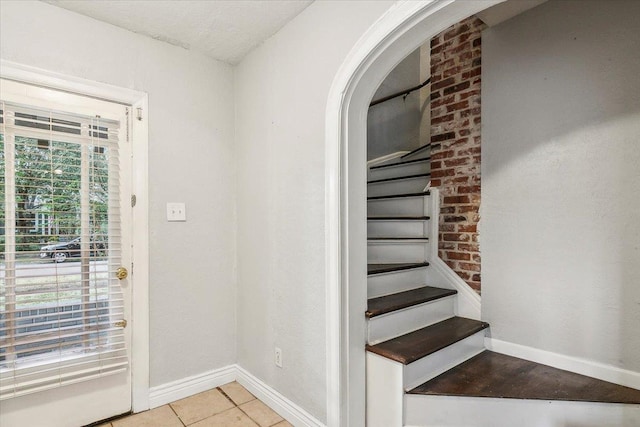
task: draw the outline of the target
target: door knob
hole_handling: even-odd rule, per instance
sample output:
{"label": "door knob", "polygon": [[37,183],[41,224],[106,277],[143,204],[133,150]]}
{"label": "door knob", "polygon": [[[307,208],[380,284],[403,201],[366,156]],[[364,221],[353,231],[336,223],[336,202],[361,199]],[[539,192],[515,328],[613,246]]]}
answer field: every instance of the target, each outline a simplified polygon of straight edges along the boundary
{"label": "door knob", "polygon": [[120,280],[122,280],[128,277],[128,272],[126,268],[124,267],[119,267],[116,271],[116,277]]}

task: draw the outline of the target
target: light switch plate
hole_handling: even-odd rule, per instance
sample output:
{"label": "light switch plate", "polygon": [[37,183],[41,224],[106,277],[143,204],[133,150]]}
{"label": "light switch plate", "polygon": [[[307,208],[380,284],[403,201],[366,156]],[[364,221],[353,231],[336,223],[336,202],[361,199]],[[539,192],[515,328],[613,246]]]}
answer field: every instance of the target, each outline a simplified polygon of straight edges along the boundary
{"label": "light switch plate", "polygon": [[167,221],[186,221],[186,212],[185,203],[177,202],[167,202]]}

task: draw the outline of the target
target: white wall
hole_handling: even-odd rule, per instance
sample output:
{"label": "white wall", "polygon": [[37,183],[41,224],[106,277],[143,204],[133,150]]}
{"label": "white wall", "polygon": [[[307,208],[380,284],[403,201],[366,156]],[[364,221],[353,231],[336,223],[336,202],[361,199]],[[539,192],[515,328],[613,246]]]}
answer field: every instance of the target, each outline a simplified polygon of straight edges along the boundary
{"label": "white wall", "polygon": [[[235,73],[237,166],[238,170],[238,363],[246,369],[304,408],[321,421],[326,419],[325,261],[324,144],[325,111],[330,85],[345,56],[364,32],[392,3],[388,1],[315,2],[238,65]],[[277,346],[283,350],[283,369],[275,368],[273,348]]]}
{"label": "white wall", "polygon": [[[428,141],[420,141],[420,129],[421,111],[420,104],[422,92],[427,93],[428,88],[424,88],[420,91],[411,92],[406,98],[402,96],[371,107],[367,119],[367,161],[384,155],[403,150],[413,150]],[[389,73],[374,95],[372,101],[379,99],[421,84],[421,50],[417,49],[408,56]]]}
{"label": "white wall", "polygon": [[483,116],[481,242],[483,265],[483,319],[491,323],[491,333],[494,338],[640,372],[640,167],[640,2],[579,1],[551,1],[483,32]]}
{"label": "white wall", "polygon": [[[3,59],[83,78],[147,92],[149,96],[150,242],[150,383],[155,386],[235,363],[235,169],[233,115],[233,80],[231,67],[195,53],[141,36],[41,2],[15,2],[1,1],[0,6],[0,54]],[[166,223],[165,203],[169,201],[186,202],[187,223]]]}

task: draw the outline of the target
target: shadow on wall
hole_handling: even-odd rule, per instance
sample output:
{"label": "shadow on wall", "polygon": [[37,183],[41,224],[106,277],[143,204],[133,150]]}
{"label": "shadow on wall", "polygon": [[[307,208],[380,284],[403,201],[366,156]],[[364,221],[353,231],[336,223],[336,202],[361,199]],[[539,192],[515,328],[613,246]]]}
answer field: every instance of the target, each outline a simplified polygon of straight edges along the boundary
{"label": "shadow on wall", "polygon": [[636,334],[640,319],[640,233],[640,166],[640,55],[640,2],[551,1],[483,32],[483,153],[482,226],[483,292],[483,319],[491,323],[495,338],[640,372],[640,335]]}
{"label": "shadow on wall", "polygon": [[[370,108],[367,119],[367,161],[381,156],[399,151],[410,151],[422,145],[420,138],[420,123],[422,115],[420,107],[420,91],[414,91],[405,98],[403,96],[379,104]],[[371,100],[376,100],[395,93],[420,84],[420,71],[421,51],[417,49],[403,60],[384,80]]]}

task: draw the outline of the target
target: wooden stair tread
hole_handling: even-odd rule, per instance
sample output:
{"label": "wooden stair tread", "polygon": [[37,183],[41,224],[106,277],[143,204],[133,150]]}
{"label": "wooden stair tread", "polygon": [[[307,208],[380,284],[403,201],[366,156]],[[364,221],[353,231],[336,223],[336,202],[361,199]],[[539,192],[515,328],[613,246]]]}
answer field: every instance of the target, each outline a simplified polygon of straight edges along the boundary
{"label": "wooden stair tread", "polygon": [[367,197],[367,200],[394,199],[392,198],[404,198],[415,197],[431,195],[429,191],[424,191],[422,192],[409,193],[399,194],[387,195],[379,196],[375,196]]}
{"label": "wooden stair tread", "polygon": [[426,267],[430,264],[427,262],[422,262],[418,263],[398,263],[376,264],[368,264],[368,273],[369,275],[409,269]]}
{"label": "wooden stair tread", "polygon": [[410,391],[411,394],[523,399],[548,400],[579,401],[613,403],[640,404],[640,390],[635,389],[600,380],[529,361],[489,351],[484,352]]}
{"label": "wooden stair tread", "polygon": [[431,143],[428,143],[415,149],[401,156],[401,159],[403,159],[411,156],[426,149],[431,147]]}
{"label": "wooden stair tread", "polygon": [[406,365],[455,343],[476,333],[488,327],[488,323],[460,317],[454,317],[443,321],[392,339],[375,345],[367,345],[367,350]]}
{"label": "wooden stair tread", "polygon": [[430,216],[373,216],[366,219],[369,221],[425,221],[430,220]]}
{"label": "wooden stair tread", "polygon": [[403,176],[389,178],[367,181],[367,184],[373,184],[387,182],[402,180],[406,180],[411,179],[428,177],[432,174],[429,173],[422,173],[424,174],[419,174]]}
{"label": "wooden stair tread", "polygon": [[390,167],[399,166],[413,163],[422,162],[430,162],[431,158],[429,157],[424,157],[426,158],[422,158],[413,160],[404,161],[393,163],[379,165],[375,166],[371,166],[370,169],[380,169]]}
{"label": "wooden stair tread", "polygon": [[420,288],[375,298],[368,299],[368,308],[365,314],[367,318],[371,318],[412,306],[424,303],[457,294],[456,290],[426,286]]}

